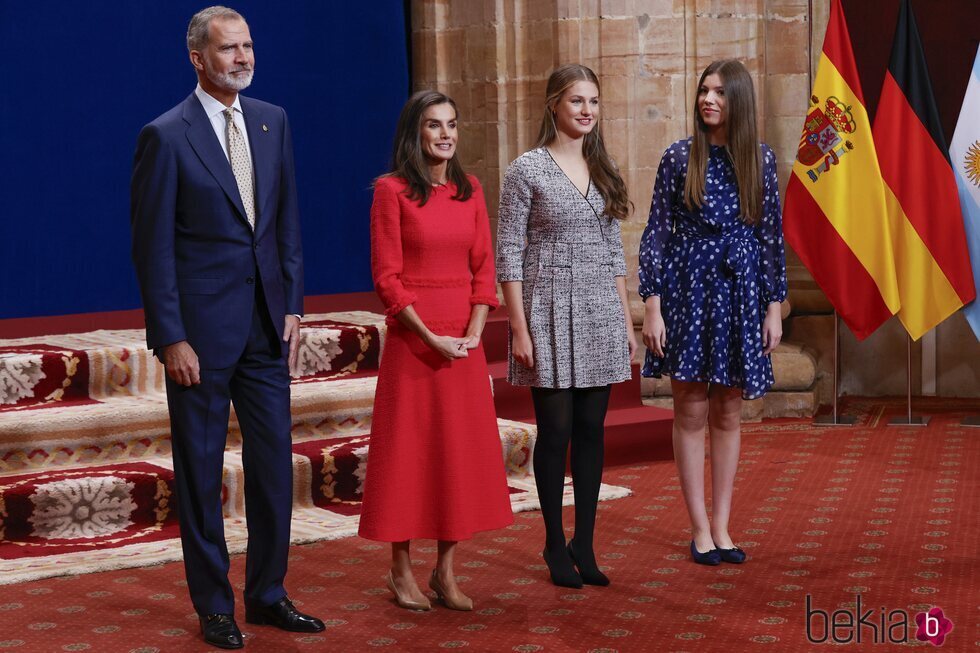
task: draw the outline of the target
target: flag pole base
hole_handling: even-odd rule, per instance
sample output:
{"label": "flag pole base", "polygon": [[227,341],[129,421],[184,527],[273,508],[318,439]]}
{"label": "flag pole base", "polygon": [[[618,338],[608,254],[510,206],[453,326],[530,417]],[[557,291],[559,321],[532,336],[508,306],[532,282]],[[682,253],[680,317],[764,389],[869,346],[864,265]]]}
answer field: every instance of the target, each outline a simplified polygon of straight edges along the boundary
{"label": "flag pole base", "polygon": [[818,415],[813,419],[813,424],[817,426],[854,426],[857,421],[857,417],[853,415],[835,415],[831,412],[829,413]]}
{"label": "flag pole base", "polygon": [[980,415],[973,415],[971,416],[964,417],[960,423],[960,426],[978,428],[980,428]]}
{"label": "flag pole base", "polygon": [[887,426],[924,426],[928,425],[931,419],[931,416],[915,415],[910,416],[897,416],[890,419]]}

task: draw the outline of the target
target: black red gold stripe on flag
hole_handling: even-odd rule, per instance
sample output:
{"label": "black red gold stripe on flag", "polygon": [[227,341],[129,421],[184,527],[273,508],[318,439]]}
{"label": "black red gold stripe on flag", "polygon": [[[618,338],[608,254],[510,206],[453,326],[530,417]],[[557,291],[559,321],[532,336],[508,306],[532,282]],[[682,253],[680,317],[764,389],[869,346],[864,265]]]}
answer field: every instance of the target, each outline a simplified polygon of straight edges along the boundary
{"label": "black red gold stripe on flag", "polygon": [[845,322],[859,339],[864,339],[900,309],[901,304],[894,267],[894,255],[885,204],[885,194],[870,124],[840,0],[832,0],[828,27],[799,144],[798,153],[787,189],[783,220],[785,237]]}
{"label": "black red gold stripe on flag", "polygon": [[913,339],[918,339],[976,296],[956,185],[918,31],[909,0],[902,0],[888,68],[882,88],[873,130],[886,196],[901,306],[898,316]]}

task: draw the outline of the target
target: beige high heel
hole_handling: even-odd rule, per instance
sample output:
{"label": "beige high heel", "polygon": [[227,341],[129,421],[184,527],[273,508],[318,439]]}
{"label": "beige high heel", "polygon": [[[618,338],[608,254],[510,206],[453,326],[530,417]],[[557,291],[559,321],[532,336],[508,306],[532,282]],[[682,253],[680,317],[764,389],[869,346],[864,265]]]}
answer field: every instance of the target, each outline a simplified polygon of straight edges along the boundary
{"label": "beige high heel", "polygon": [[433,570],[429,580],[429,586],[437,595],[439,599],[441,599],[445,606],[451,609],[461,611],[473,611],[473,600],[460,592],[458,597],[451,598],[442,584],[438,579],[436,570]]}
{"label": "beige high heel", "polygon": [[426,598],[425,602],[421,602],[406,598],[401,595],[397,589],[391,572],[390,570],[386,578],[388,588],[395,596],[397,605],[402,608],[417,611],[427,611],[431,610],[431,604]]}

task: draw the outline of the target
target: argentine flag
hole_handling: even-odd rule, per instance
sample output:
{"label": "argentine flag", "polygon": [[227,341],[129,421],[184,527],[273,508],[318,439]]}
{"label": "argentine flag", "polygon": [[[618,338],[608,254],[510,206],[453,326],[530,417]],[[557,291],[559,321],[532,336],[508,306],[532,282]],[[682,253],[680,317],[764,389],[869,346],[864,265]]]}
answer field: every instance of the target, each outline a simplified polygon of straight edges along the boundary
{"label": "argentine flag", "polygon": [[[949,152],[958,188],[974,281],[974,285],[980,292],[980,46],[973,65],[972,72],[951,143]],[[980,341],[980,299],[976,299],[962,309],[976,336]]]}

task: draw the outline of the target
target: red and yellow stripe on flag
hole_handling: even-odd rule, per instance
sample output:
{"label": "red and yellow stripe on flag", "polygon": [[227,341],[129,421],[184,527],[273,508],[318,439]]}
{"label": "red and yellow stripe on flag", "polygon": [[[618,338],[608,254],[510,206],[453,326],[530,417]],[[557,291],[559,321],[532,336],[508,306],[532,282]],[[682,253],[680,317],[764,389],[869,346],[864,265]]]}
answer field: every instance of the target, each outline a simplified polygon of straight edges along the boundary
{"label": "red and yellow stripe on flag", "polygon": [[795,162],[787,189],[783,220],[785,236],[844,321],[859,339],[864,339],[900,309],[901,304],[894,268],[894,257],[887,219],[884,189],[869,121],[840,0],[832,0],[830,18]]}
{"label": "red and yellow stripe on flag", "polygon": [[898,316],[913,339],[918,339],[976,296],[957,188],[930,82],[923,51],[909,1],[904,0],[901,6],[888,69],[885,76],[873,130],[886,191],[901,305]]}

